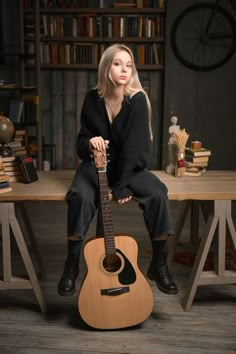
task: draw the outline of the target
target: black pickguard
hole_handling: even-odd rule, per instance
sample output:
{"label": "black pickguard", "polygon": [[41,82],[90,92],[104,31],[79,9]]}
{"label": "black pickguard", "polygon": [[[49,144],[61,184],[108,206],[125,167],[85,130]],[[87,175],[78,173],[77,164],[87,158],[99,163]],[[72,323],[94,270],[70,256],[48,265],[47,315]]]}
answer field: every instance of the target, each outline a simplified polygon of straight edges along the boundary
{"label": "black pickguard", "polygon": [[134,269],[132,265],[126,256],[118,249],[116,249],[116,252],[121,254],[124,260],[124,266],[123,270],[119,273],[118,278],[120,283],[123,285],[133,284],[136,280],[136,274]]}

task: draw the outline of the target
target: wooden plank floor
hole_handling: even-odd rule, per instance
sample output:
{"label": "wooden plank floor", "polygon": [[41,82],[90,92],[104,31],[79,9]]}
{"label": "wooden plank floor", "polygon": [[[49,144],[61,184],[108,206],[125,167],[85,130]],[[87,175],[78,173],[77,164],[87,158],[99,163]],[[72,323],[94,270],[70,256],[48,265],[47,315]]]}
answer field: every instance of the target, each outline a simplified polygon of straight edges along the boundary
{"label": "wooden plank floor", "polygon": [[[108,331],[95,330],[87,327],[79,317],[77,307],[78,290],[73,297],[60,297],[56,291],[57,282],[62,270],[65,252],[66,241],[65,237],[66,229],[66,204],[56,202],[46,203],[28,203],[28,207],[33,223],[43,260],[47,270],[47,279],[40,282],[49,308],[48,314],[44,317],[40,312],[36,299],[32,290],[0,291],[0,354],[54,354],[58,353],[103,354],[157,354],[174,353],[229,354],[236,353],[236,317],[235,313],[236,305],[236,286],[229,285],[221,286],[209,286],[198,288],[191,312],[184,312],[180,303],[184,293],[190,269],[180,264],[173,264],[172,270],[179,287],[179,294],[175,296],[163,294],[152,284],[155,300],[154,308],[150,317],[139,326],[131,329]],[[139,244],[139,263],[141,270],[145,273],[150,261],[150,243],[144,225],[141,212],[133,201],[122,207],[114,207],[113,218],[116,232],[133,235]],[[14,256],[13,269],[17,275],[24,273],[24,267],[18,253],[17,246],[12,242]],[[179,249],[189,248],[189,222],[184,229],[184,234]],[[175,221],[180,202],[171,202],[171,209],[174,222]],[[81,272],[78,279],[79,284],[85,272],[85,265],[83,257],[81,263]],[[95,221],[89,231],[88,237],[95,234]]]}

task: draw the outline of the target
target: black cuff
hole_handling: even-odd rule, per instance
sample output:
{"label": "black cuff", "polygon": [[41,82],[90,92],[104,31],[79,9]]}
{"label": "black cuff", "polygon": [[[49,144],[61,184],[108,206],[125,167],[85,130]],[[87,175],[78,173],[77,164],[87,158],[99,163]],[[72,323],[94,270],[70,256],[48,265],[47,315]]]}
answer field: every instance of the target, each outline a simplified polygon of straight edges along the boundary
{"label": "black cuff", "polygon": [[125,198],[132,196],[133,196],[133,194],[132,190],[131,190],[127,187],[119,187],[121,188],[116,188],[112,189],[112,193],[115,200],[117,200]]}

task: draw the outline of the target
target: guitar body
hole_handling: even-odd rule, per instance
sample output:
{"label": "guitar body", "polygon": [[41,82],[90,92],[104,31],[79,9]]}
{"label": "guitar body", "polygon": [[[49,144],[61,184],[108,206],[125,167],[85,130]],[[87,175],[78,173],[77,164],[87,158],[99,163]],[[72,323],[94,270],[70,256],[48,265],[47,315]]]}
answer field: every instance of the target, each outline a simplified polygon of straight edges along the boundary
{"label": "guitar body", "polygon": [[80,290],[78,304],[80,315],[87,324],[95,328],[102,329],[115,329],[128,327],[136,325],[144,321],[150,314],[153,308],[153,294],[150,286],[146,279],[138,267],[137,263],[138,249],[136,241],[130,236],[114,236],[116,248],[116,254],[111,257],[107,257],[106,255],[103,237],[91,239],[87,242],[84,248],[84,254],[88,270]]}

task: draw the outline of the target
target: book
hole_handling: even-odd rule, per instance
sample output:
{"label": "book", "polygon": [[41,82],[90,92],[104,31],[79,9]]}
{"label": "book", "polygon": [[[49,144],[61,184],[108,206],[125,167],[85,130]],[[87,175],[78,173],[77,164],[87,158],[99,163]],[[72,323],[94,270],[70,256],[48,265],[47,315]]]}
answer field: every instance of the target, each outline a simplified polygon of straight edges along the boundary
{"label": "book", "polygon": [[14,166],[18,166],[17,162],[15,161],[10,161],[8,162],[3,162],[3,167],[4,169],[8,167]]}
{"label": "book", "polygon": [[8,156],[6,157],[2,157],[2,161],[3,163],[8,162],[15,161],[16,157],[15,159],[15,156]]}
{"label": "book", "polygon": [[12,100],[10,101],[9,116],[10,120],[14,123],[20,123],[21,121],[22,114],[24,102],[21,100]]}
{"label": "book", "polygon": [[10,89],[15,88],[18,86],[14,83],[7,83],[5,84],[0,84],[0,89]]}
{"label": "book", "polygon": [[185,161],[185,167],[189,168],[190,167],[207,167],[208,163],[208,161],[200,162],[202,161],[198,162],[200,161],[195,162]]}
{"label": "book", "polygon": [[14,151],[13,149],[14,156],[19,156],[27,154],[27,150],[24,148],[22,149]]}
{"label": "book", "polygon": [[4,170],[6,173],[10,171],[18,171],[19,170],[19,166],[16,164],[11,166],[6,166],[5,165]]}
{"label": "book", "polygon": [[137,8],[143,8],[143,0],[137,0],[137,2],[136,0]]}
{"label": "book", "polygon": [[33,162],[33,158],[31,156],[27,155],[19,155],[21,156],[17,156],[17,160],[25,183],[30,183],[34,182],[38,180],[38,177],[36,169]]}
{"label": "book", "polygon": [[160,64],[159,56],[157,47],[156,43],[153,43],[153,50],[154,60],[155,64]]}
{"label": "book", "polygon": [[24,95],[23,99],[24,103],[24,115],[22,123],[33,124],[38,122],[39,106],[39,96],[35,95]]}
{"label": "book", "polygon": [[4,169],[4,173],[9,176],[15,176],[20,175],[21,177],[21,172],[19,168],[18,170],[6,171]]}
{"label": "book", "polygon": [[15,136],[22,136],[26,135],[26,129],[16,129],[15,132]]}
{"label": "book", "polygon": [[194,163],[199,162],[199,163],[202,162],[208,162],[209,160],[209,156],[198,156],[196,157],[189,155],[186,154],[185,157],[185,161]]}
{"label": "book", "polygon": [[15,175],[17,176],[13,175],[15,176],[9,176],[9,182],[24,182],[24,177],[21,175]]}
{"label": "book", "polygon": [[10,186],[4,188],[0,188],[0,194],[7,193],[7,192],[11,192],[12,191],[12,187]]}
{"label": "book", "polygon": [[202,148],[199,150],[193,150],[193,149],[189,147],[185,147],[185,153],[188,155],[196,157],[201,156],[210,156],[211,154],[211,150],[203,148]]}
{"label": "book", "polygon": [[184,171],[184,176],[194,176],[192,177],[196,176],[199,176],[205,173],[206,172],[206,168],[201,168],[203,169],[198,169],[197,171],[189,170]]}
{"label": "book", "polygon": [[116,8],[133,8],[131,7],[135,8],[136,6],[136,4],[134,3],[123,3],[125,2],[121,3],[117,2],[118,3],[113,3],[113,7]]}
{"label": "book", "polygon": [[0,182],[0,189],[2,189],[8,187],[9,187],[9,181],[4,181],[6,182]]}
{"label": "book", "polygon": [[0,183],[4,182],[9,181],[9,176],[6,174],[2,174],[4,175],[0,175]]}

